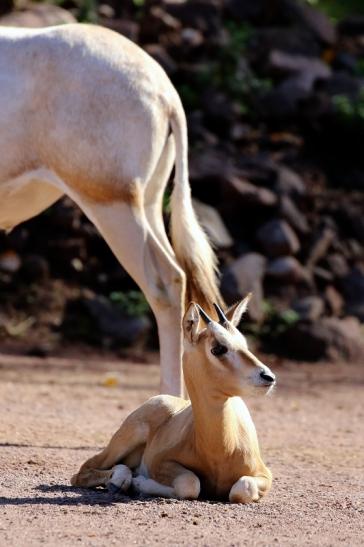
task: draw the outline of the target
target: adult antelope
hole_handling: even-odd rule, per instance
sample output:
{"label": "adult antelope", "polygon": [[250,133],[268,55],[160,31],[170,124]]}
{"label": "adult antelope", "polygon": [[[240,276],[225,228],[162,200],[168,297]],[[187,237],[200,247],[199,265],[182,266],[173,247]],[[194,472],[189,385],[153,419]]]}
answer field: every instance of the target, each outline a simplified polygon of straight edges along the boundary
{"label": "adult antelope", "polygon": [[132,484],[137,491],[147,494],[185,499],[196,499],[201,493],[207,497],[229,498],[231,502],[247,503],[257,501],[269,491],[273,476],[261,459],[255,427],[248,410],[241,397],[250,391],[264,393],[272,388],[275,381],[275,375],[249,351],[245,337],[236,328],[247,305],[248,297],[224,313],[217,307],[220,323],[212,321],[199,306],[193,303],[189,306],[183,321],[185,348],[183,360],[184,376],[190,400],[164,395],[153,397],[131,414],[124,422],[103,451],[85,462],[71,481],[74,486],[91,487],[106,485],[112,490],[127,491]]}
{"label": "adult antelope", "polygon": [[[43,211],[65,194],[73,199],[96,226],[116,256],[143,291],[156,317],[159,332],[161,359],[161,392],[180,395],[182,347],[181,323],[186,301],[194,300],[207,308],[212,301],[220,301],[215,275],[215,258],[204,233],[197,222],[191,203],[188,177],[186,120],[178,94],[160,66],[136,45],[116,33],[97,26],[73,24],[39,30],[0,28],[0,228],[7,230]],[[175,184],[171,201],[171,224],[172,248],[165,231],[162,215],[162,198],[174,162],[175,166]]]}

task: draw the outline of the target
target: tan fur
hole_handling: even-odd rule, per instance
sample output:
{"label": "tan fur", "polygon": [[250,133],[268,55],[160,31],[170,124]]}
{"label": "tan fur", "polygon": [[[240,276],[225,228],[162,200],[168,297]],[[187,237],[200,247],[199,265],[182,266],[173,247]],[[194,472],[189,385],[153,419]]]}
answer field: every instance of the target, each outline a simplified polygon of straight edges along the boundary
{"label": "tan fur", "polygon": [[[72,198],[96,226],[118,259],[144,292],[157,320],[161,355],[161,392],[177,395],[182,393],[182,346],[181,325],[187,295],[202,304],[213,301],[221,301],[216,280],[216,259],[204,233],[198,223],[192,207],[188,177],[188,151],[186,118],[178,95],[162,68],[140,48],[119,34],[97,26],[72,24],[44,29],[0,28],[0,228],[8,230],[37,214],[65,194]],[[176,172],[172,201],[172,248],[163,225],[162,198],[174,163]]]}
{"label": "tan fur", "polygon": [[[248,351],[244,337],[233,326],[241,318],[235,316],[234,323],[230,323],[224,328],[212,322],[207,328],[201,328],[196,306],[192,304],[187,311],[184,321],[185,351],[184,356],[184,373],[190,401],[165,395],[152,398],[130,415],[124,422],[103,451],[84,463],[72,480],[72,485],[86,487],[113,484],[113,468],[121,463],[130,467],[136,476],[133,480],[134,487],[143,493],[183,498],[197,498],[201,493],[205,496],[245,503],[257,500],[270,490],[272,479],[271,471],[263,463],[253,422],[245,405],[240,397],[249,389],[263,390],[267,384],[261,381],[261,372],[272,375],[268,368]],[[219,358],[211,357],[210,348],[223,341],[228,349],[227,353]]]}

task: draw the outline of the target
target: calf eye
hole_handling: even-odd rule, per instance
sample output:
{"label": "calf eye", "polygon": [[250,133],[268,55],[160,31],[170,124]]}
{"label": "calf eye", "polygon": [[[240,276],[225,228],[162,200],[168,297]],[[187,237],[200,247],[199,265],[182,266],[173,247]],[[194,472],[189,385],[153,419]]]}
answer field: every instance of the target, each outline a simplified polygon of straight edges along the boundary
{"label": "calf eye", "polygon": [[216,344],[213,348],[212,346],[211,353],[215,356],[221,356],[225,354],[228,350],[229,349],[225,346],[220,344]]}

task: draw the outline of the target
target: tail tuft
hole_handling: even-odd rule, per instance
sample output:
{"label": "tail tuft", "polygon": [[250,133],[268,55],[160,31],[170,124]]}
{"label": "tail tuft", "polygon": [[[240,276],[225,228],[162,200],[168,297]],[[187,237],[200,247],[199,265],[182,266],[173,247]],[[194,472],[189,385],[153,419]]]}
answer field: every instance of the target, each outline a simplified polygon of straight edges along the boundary
{"label": "tail tuft", "polygon": [[199,223],[192,205],[190,188],[188,178],[188,156],[187,131],[185,115],[180,102],[171,116],[171,126],[175,141],[176,154],[175,183],[171,200],[171,233],[173,247],[178,261],[185,272],[187,281],[186,294],[186,305],[191,301],[197,302],[208,313],[215,317],[215,309],[211,306],[214,302],[224,306],[218,287],[217,272],[217,259],[205,233]]}

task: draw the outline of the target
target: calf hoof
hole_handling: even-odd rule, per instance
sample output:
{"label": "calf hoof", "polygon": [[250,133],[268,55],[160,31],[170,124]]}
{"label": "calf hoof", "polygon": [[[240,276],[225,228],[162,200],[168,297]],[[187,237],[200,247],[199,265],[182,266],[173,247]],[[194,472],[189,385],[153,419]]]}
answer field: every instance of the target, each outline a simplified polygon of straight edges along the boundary
{"label": "calf hoof", "polygon": [[121,491],[119,487],[111,482],[110,481],[107,485],[107,489],[110,494],[115,495],[120,493]]}
{"label": "calf hoof", "polygon": [[256,481],[253,477],[242,477],[232,486],[229,496],[229,501],[232,503],[250,503],[255,502],[259,500],[259,492],[258,487]]}
{"label": "calf hoof", "polygon": [[115,466],[112,471],[112,475],[106,486],[109,492],[114,494],[120,492],[126,492],[129,488],[131,484],[132,480],[132,474],[130,469],[126,466],[121,464]]}

